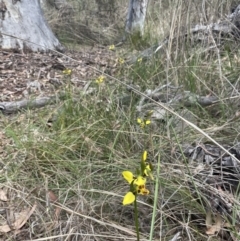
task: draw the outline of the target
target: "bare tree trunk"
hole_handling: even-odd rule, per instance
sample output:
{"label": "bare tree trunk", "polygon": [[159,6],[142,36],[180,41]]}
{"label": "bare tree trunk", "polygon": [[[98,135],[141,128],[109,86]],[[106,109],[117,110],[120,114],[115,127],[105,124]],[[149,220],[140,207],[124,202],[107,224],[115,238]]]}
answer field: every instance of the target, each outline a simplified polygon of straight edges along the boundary
{"label": "bare tree trunk", "polygon": [[47,23],[44,18],[43,13],[40,6],[39,0],[1,0],[0,5],[0,47],[3,49],[15,49],[20,50],[27,49],[33,51],[48,51],[49,49],[62,51],[63,48],[58,40],[55,36]]}
{"label": "bare tree trunk", "polygon": [[135,35],[139,35],[140,37],[143,35],[144,31],[144,25],[146,14],[148,0],[130,0],[129,3],[127,18],[126,26],[125,30],[128,34]]}

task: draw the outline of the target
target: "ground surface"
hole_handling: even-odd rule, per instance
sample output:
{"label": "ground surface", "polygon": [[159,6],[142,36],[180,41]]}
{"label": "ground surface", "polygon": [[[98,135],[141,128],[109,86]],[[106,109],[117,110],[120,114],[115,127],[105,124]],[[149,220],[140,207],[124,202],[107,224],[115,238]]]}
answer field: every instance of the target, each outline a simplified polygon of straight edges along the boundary
{"label": "ground surface", "polygon": [[8,52],[0,50],[0,102],[19,100],[35,96],[45,96],[52,95],[59,91],[64,84],[64,78],[63,69],[72,69],[71,85],[77,88],[83,88],[87,82],[95,79],[100,75],[90,67],[93,67],[102,71],[108,70],[109,73],[113,73],[114,65],[116,66],[116,60],[112,51],[109,51],[107,47],[103,48],[92,48],[88,47],[86,50],[78,51],[73,53],[67,52],[62,55],[55,53],[48,53],[44,54],[40,53],[18,53]]}
{"label": "ground surface", "polygon": [[[31,190],[26,190],[25,187],[31,184],[31,180],[20,178],[19,182],[11,182],[13,171],[19,168],[23,170],[28,167],[26,160],[33,157],[23,150],[19,151],[14,140],[8,134],[6,130],[6,123],[24,123],[28,118],[25,111],[21,112],[1,116],[0,124],[1,128],[0,133],[0,164],[1,182],[6,184],[0,188],[0,215],[1,213],[0,226],[1,240],[27,240],[39,237],[47,237],[58,235],[63,226],[63,222],[66,229],[63,233],[74,232],[85,233],[86,236],[76,235],[74,240],[82,240],[83,237],[88,237],[88,228],[84,230],[84,225],[91,225],[92,220],[94,224],[101,223],[100,219],[93,213],[89,224],[84,223],[79,226],[80,230],[73,230],[70,226],[67,228],[65,220],[70,220],[78,226],[78,222],[82,222],[84,218],[73,217],[70,209],[64,211],[65,221],[59,219],[60,211],[64,210],[57,207],[51,207],[51,210],[46,210],[46,203],[53,203],[59,199],[54,192],[45,188],[44,185],[40,184]],[[94,83],[101,74],[92,68],[113,74],[116,66],[116,58],[114,52],[110,51],[106,48],[89,48],[76,52],[67,52],[63,55],[55,53],[17,53],[0,50],[0,102],[2,103],[19,101],[25,99],[30,100],[47,96],[57,96],[62,90],[66,91],[66,85],[78,93],[85,88],[86,91],[91,91],[90,84]],[[69,199],[70,207],[73,203],[73,210],[87,216],[91,209],[82,195],[73,197]],[[33,110],[32,114],[33,120],[38,114],[38,110]],[[29,229],[32,224],[33,229],[37,230],[34,236]],[[67,69],[71,70],[71,77],[67,74],[62,73]],[[34,166],[29,166],[29,173],[33,171]],[[49,117],[54,108],[49,107]],[[114,230],[114,226],[109,222],[109,228]],[[24,143],[24,136],[20,142]],[[45,216],[47,220],[40,219]],[[26,225],[30,220],[31,225]],[[126,233],[132,232],[126,229]],[[43,141],[40,136],[39,142]],[[26,186],[23,184],[26,180]],[[92,240],[90,236],[88,240]]]}
{"label": "ground surface", "polygon": [[[208,94],[216,96],[220,101],[209,106],[187,106],[176,104],[177,111],[184,117],[183,110],[190,112],[197,120],[202,129],[220,143],[239,160],[240,152],[238,143],[239,127],[238,121],[239,115],[239,54],[234,44],[235,51],[231,52],[232,64],[229,68],[229,52],[222,52],[221,61],[223,73],[219,70],[219,57],[214,51],[211,56],[212,67],[207,58],[197,51],[193,53],[199,62],[192,62],[191,57],[183,65],[176,61],[174,67],[166,70],[166,58],[160,58],[155,61],[139,61],[133,66],[122,65],[124,61],[121,55],[107,47],[84,48],[80,51],[68,51],[63,55],[55,53],[17,53],[0,51],[0,108],[3,103],[49,96],[60,96],[64,92],[64,99],[40,109],[29,109],[1,116],[0,123],[0,206],[0,231],[2,240],[103,240],[136,240],[132,206],[122,207],[122,197],[128,188],[121,178],[121,171],[129,169],[135,170],[143,149],[147,149],[154,165],[160,167],[158,200],[154,228],[154,240],[159,240],[160,236],[173,241],[176,234],[183,240],[210,240],[236,240],[235,235],[238,230],[238,201],[233,190],[238,184],[238,162],[222,152],[222,149],[208,143],[204,135],[191,128],[183,129],[183,121],[178,129],[170,115],[160,121],[151,120],[150,128],[143,129],[137,125],[136,105],[140,98],[135,96],[111,78],[99,85],[96,81],[103,72],[127,82],[134,80],[135,86],[140,85],[142,92],[150,88],[159,87],[167,98],[166,104],[171,102],[171,90],[181,89],[204,96]],[[151,224],[154,193],[154,182],[149,184],[150,194],[147,198],[143,197],[139,198],[139,208],[141,240],[148,240]],[[120,90],[132,98],[120,106],[116,100]],[[166,84],[166,78],[182,86],[178,89],[171,85],[168,90],[160,88]],[[157,163],[160,156],[162,163]],[[221,169],[224,164],[226,169]],[[53,112],[57,117],[53,118]]]}

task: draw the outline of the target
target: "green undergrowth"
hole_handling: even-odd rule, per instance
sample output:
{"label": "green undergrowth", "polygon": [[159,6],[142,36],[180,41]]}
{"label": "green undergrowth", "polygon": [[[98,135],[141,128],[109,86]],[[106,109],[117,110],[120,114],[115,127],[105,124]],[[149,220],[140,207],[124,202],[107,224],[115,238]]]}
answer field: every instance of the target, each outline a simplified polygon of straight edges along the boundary
{"label": "green undergrowth", "polygon": [[[170,113],[164,121],[153,120],[152,124],[146,128],[141,128],[136,121],[141,113],[136,113],[136,106],[141,98],[136,94],[130,92],[118,83],[108,78],[102,83],[97,84],[93,81],[91,85],[95,90],[92,94],[86,95],[68,86],[65,91],[65,98],[55,106],[48,106],[38,110],[28,110],[13,116],[5,122],[4,129],[6,134],[12,141],[6,161],[8,165],[8,176],[2,177],[2,181],[20,185],[30,190],[46,186],[59,196],[59,202],[66,203],[68,199],[76,199],[82,193],[96,216],[101,208],[103,217],[108,216],[110,221],[119,223],[124,226],[132,227],[131,209],[122,208],[121,202],[125,189],[124,184],[121,180],[121,172],[126,169],[135,169],[143,150],[148,150],[150,159],[156,171],[158,155],[161,155],[161,171],[159,179],[160,185],[157,211],[155,224],[158,229],[170,230],[181,227],[185,236],[189,234],[183,223],[188,223],[191,228],[191,235],[198,239],[207,238],[204,232],[204,225],[206,212],[198,181],[191,177],[192,170],[181,149],[182,144],[208,140],[192,128],[177,130],[176,117]],[[139,61],[126,68],[121,65],[118,74],[126,77],[143,92],[148,88],[153,89],[158,86],[170,83],[174,86],[182,86],[175,95],[184,91],[203,96],[210,95],[218,96],[220,100],[216,104],[205,107],[198,105],[188,106],[180,105],[176,111],[184,117],[182,110],[187,110],[195,116],[196,124],[222,144],[236,141],[233,130],[239,134],[239,127],[237,123],[231,120],[236,112],[236,103],[228,98],[235,95],[234,91],[238,84],[237,73],[239,69],[239,62],[235,60],[235,53],[221,52],[221,76],[219,72],[218,59],[211,59],[211,63],[197,54],[183,63],[180,57],[172,62],[167,70],[165,60],[155,58],[147,62]],[[150,196],[145,201],[146,205],[141,208],[142,224],[141,233],[145,235],[149,233],[151,216],[154,194],[154,187],[152,183]],[[165,235],[170,238],[172,234],[168,231]],[[122,101],[122,96],[127,96],[126,100]],[[116,210],[115,215],[111,215],[112,210]],[[154,235],[158,237],[158,230]],[[74,207],[74,201],[70,206]],[[130,218],[125,220],[129,214]]]}
{"label": "green undergrowth", "polygon": [[[71,217],[80,213],[87,216],[69,220],[70,214],[64,211],[59,218],[65,228],[69,221],[72,228],[83,235],[80,240],[84,240],[84,232],[93,236],[93,229],[98,234],[107,234],[102,240],[116,240],[115,235],[123,239],[134,238],[134,228],[132,207],[122,207],[122,198],[127,190],[121,176],[122,170],[136,170],[143,151],[148,150],[149,161],[153,164],[155,179],[159,181],[156,212],[153,214],[154,196],[154,181],[149,183],[150,196],[140,199],[140,232],[144,240],[148,240],[151,225],[154,225],[154,240],[170,240],[179,230],[186,240],[210,240],[206,233],[206,198],[202,192],[208,188],[194,176],[199,163],[192,163],[183,153],[185,144],[211,143],[206,137],[171,113],[166,113],[163,119],[151,119],[151,124],[142,129],[138,124],[136,119],[146,117],[146,113],[140,113],[136,111],[141,96],[128,89],[119,82],[107,76],[101,84],[91,80],[90,86],[94,91],[88,94],[67,84],[64,98],[56,104],[36,110],[27,110],[12,116],[4,117],[0,124],[2,129],[10,141],[6,144],[4,160],[5,169],[0,177],[0,181],[13,190],[17,189],[26,194],[34,198],[42,204],[44,211],[48,210],[45,195],[39,195],[40,191],[52,190],[58,197],[58,202],[75,212]],[[235,42],[227,42],[225,47],[216,51],[208,51],[208,46],[180,46],[168,45],[156,55],[148,59],[140,58],[133,64],[124,63],[118,66],[115,78],[135,88],[143,93],[147,90],[153,90],[166,84],[170,87],[162,90],[162,95],[169,100],[162,103],[196,125],[222,145],[232,145],[239,140],[239,86],[240,54]],[[217,101],[210,105],[202,106],[197,103],[189,105],[179,101],[176,106],[171,107],[171,100],[185,92],[202,97],[210,96],[217,97]],[[116,59],[125,57],[130,51],[123,48],[115,51]],[[43,234],[41,236],[62,235],[62,227]],[[147,33],[140,47],[148,46],[150,36]],[[41,223],[49,223],[43,212],[39,212]],[[101,220],[101,224],[95,221],[87,223],[89,217]],[[160,175],[156,175],[157,166],[160,165]],[[152,214],[156,216],[155,223],[151,223]]]}

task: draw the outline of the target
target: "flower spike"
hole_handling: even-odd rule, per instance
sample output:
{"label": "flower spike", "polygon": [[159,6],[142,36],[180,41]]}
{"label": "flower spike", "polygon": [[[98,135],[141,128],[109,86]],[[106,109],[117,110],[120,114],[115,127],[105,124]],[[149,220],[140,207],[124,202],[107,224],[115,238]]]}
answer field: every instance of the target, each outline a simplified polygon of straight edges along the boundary
{"label": "flower spike", "polygon": [[142,161],[144,161],[144,163],[147,159],[147,153],[146,149],[143,153],[142,157]]}

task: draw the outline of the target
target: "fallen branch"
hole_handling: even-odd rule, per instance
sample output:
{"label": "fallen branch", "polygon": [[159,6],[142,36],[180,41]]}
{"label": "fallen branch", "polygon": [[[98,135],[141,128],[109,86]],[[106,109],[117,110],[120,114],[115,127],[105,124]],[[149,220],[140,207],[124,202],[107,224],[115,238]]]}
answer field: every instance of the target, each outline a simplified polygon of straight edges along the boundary
{"label": "fallen branch", "polygon": [[163,115],[165,112],[160,115],[156,114],[160,111],[158,107],[157,109],[155,103],[148,103],[148,97],[160,102],[165,103],[169,107],[173,109],[178,109],[178,108],[183,106],[187,107],[194,106],[200,106],[205,107],[214,104],[218,102],[218,98],[215,96],[200,96],[189,91],[182,91],[184,92],[178,94],[167,91],[162,92],[162,90],[166,88],[171,89],[176,89],[175,93],[179,88],[168,85],[165,85],[160,88],[159,87],[152,91],[153,90],[146,90],[145,93],[146,97],[143,96],[140,100],[138,105],[136,108],[138,113],[144,113],[145,110],[150,111],[148,110],[153,110],[153,116],[157,119],[164,119]]}
{"label": "fallen branch", "polygon": [[10,114],[15,113],[21,110],[25,109],[40,108],[49,104],[53,104],[57,102],[58,98],[57,96],[50,96],[48,97],[41,97],[34,99],[26,99],[18,101],[8,102],[0,102],[0,111],[4,114]]}

